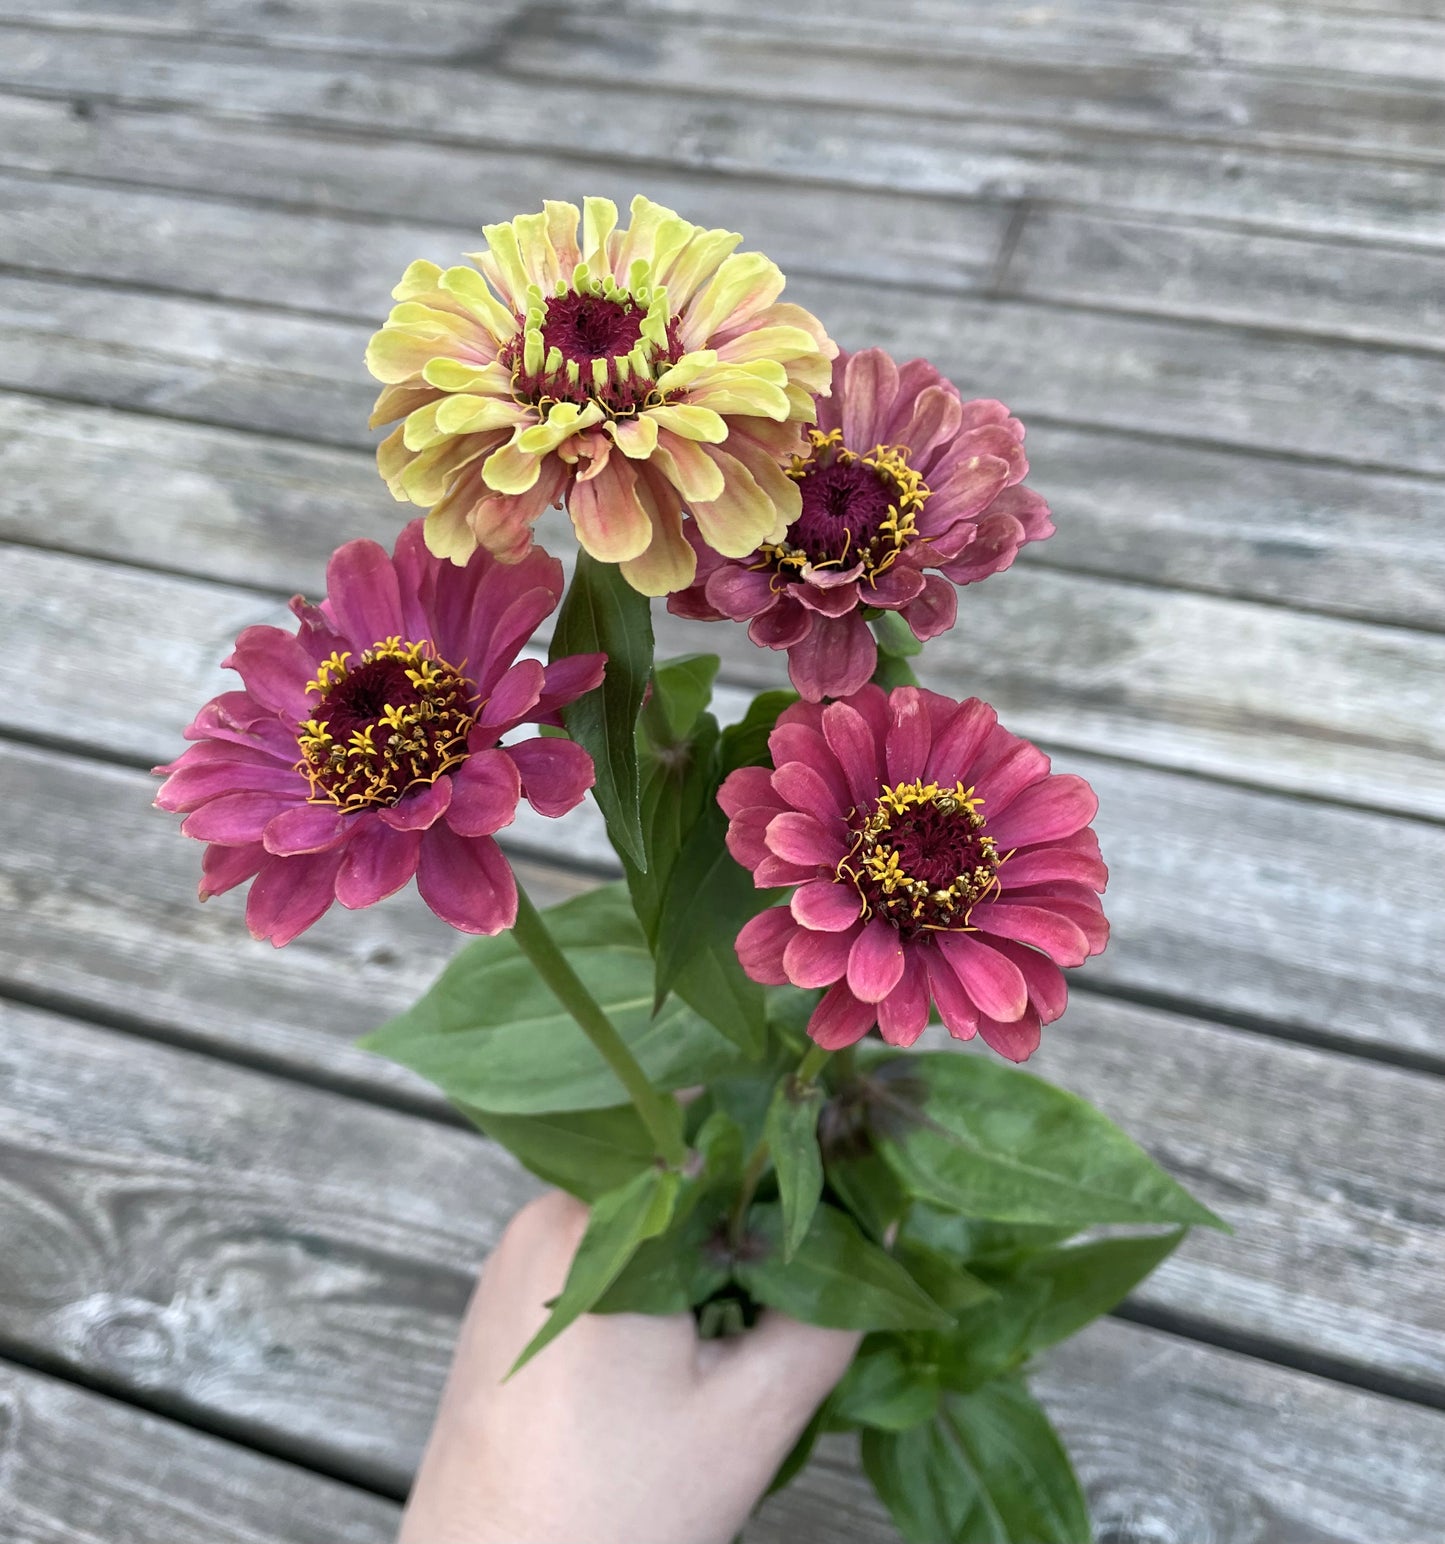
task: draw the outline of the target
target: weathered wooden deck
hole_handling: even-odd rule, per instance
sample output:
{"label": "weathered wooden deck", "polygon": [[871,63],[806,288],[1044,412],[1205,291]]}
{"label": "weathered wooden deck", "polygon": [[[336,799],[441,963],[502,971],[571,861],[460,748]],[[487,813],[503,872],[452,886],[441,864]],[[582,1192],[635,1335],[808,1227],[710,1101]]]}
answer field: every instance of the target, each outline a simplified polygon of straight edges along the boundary
{"label": "weathered wooden deck", "polygon": [[[362,345],[405,261],[477,246],[479,226],[553,196],[644,191],[770,252],[843,343],[928,354],[966,388],[1005,398],[1029,423],[1035,485],[1053,500],[1060,533],[1008,576],[967,593],[958,630],[930,652],[936,680],[982,695],[1099,787],[1116,933],[1035,1065],[1114,1113],[1238,1231],[1198,1237],[1125,1308],[1047,1362],[1039,1385],[1068,1435],[1108,1544],[1422,1544],[1445,1537],[1445,827],[1445,17],[1438,0],[1047,0],[1023,6],[980,0],[632,0],[606,7],[461,0],[0,0],[0,1454],[3,1544],[376,1544],[390,1537],[473,1272],[529,1183],[422,1086],[350,1045],[430,978],[454,940],[415,904],[331,918],[278,955],[246,939],[237,897],[195,907],[196,850],[151,808],[147,766],[170,755],[235,631],[319,582],[327,550],[350,534],[390,539],[399,517],[371,467]],[[889,1531],[845,1449],[834,1448],[748,1535],[760,1541],[878,1541]],[[539,899],[588,885],[607,855],[586,819],[567,838],[519,824],[511,847]],[[664,627],[664,647],[723,646],[735,686],[777,674],[737,630]]]}

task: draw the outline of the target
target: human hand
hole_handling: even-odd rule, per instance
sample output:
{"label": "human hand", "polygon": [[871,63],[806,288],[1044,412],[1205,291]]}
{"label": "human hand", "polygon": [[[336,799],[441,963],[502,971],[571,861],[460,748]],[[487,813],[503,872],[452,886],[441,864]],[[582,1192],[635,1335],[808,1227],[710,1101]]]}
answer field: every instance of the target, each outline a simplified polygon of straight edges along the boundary
{"label": "human hand", "polygon": [[861,1337],[855,1333],[811,1327],[769,1310],[748,1333],[729,1339],[700,1341],[692,1316],[585,1315],[508,1382],[501,1380],[547,1315],[543,1304],[560,1292],[586,1223],[587,1209],[572,1197],[551,1191],[518,1212],[487,1262],[464,1322],[436,1421],[405,1515],[398,1544],[726,1544],[734,1538],[818,1405],[846,1370]]}

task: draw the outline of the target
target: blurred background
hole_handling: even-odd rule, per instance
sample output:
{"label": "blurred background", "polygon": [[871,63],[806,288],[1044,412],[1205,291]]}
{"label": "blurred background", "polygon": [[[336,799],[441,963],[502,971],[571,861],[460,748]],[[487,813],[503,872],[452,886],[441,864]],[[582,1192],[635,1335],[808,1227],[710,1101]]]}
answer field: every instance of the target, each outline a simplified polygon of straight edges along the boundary
{"label": "blurred background", "polygon": [[[173,756],[236,631],[318,586],[331,547],[358,534],[390,542],[402,518],[374,473],[362,350],[408,260],[458,261],[490,223],[557,197],[648,195],[771,254],[842,345],[927,355],[968,394],[1002,397],[1029,425],[1030,484],[1052,501],[1059,534],[962,599],[958,629],[929,647],[926,680],[978,695],[1098,788],[1115,936],[1031,1067],[1102,1105],[1237,1230],[1194,1239],[1121,1310],[1048,1359],[1036,1384],[1068,1438],[1106,1544],[1409,1544],[1445,1535],[1445,1163],[1445,761],[1445,14],[1438,0],[1051,0],[1019,5],[969,0],[574,0],[0,0],[0,1541],[383,1541],[393,1531],[476,1266],[531,1183],[418,1082],[350,1045],[428,983],[455,942],[411,897],[327,920],[280,954],[247,938],[239,895],[195,906],[199,851],[152,809],[148,766]],[[833,1446],[747,1536],[832,1543],[892,1536],[847,1447]],[[561,899],[608,873],[606,844],[585,815],[562,837],[519,822],[509,847],[538,901]],[[781,679],[781,657],[731,648],[727,694]],[[667,622],[664,653],[718,646],[718,634]]]}

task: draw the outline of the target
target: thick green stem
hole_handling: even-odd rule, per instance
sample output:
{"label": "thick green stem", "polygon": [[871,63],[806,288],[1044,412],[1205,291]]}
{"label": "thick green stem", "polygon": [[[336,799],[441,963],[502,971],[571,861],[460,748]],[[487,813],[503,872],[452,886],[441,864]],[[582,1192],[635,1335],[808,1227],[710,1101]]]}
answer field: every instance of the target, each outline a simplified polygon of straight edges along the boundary
{"label": "thick green stem", "polygon": [[805,1054],[794,1075],[795,1082],[802,1087],[810,1086],[815,1082],[819,1072],[833,1053],[813,1042]]}
{"label": "thick green stem", "polygon": [[582,1029],[622,1085],[652,1137],[660,1156],[673,1168],[682,1168],[688,1155],[670,1097],[656,1090],[615,1027],[555,942],[543,918],[519,884],[515,940],[554,995]]}

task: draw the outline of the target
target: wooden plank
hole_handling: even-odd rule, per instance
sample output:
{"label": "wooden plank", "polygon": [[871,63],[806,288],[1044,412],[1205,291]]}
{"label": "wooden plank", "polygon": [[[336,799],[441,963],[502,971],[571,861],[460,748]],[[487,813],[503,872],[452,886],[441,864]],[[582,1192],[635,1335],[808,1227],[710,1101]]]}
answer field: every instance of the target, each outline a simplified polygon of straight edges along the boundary
{"label": "wooden plank", "polygon": [[[1437,131],[1438,91],[1353,77],[1333,82],[1326,93],[1309,72],[1289,76],[1125,59],[1107,64],[966,55],[952,60],[877,48],[864,58],[815,38],[807,49],[780,47],[776,39],[732,33],[726,27],[652,23],[640,29],[636,18],[550,13],[537,26],[507,28],[478,61],[463,59],[460,67],[389,58],[384,80],[373,78],[367,62],[246,45],[150,37],[138,41],[120,35],[8,27],[0,84],[27,91],[202,108],[217,114],[296,119],[372,130],[380,113],[390,125],[449,137],[488,138],[503,119],[512,120],[502,142],[516,145],[529,132],[539,145],[638,155],[650,139],[666,161],[679,142],[755,132],[748,100],[788,100],[796,107],[847,108],[836,117],[852,147],[867,128],[854,115],[876,110],[892,116],[1047,124],[1071,129],[1232,145],[1383,156],[1437,166],[1445,159]],[[797,117],[805,159],[822,135],[810,111]],[[647,91],[647,112],[635,111],[638,89]]]}
{"label": "wooden plank", "polygon": [[[1047,544],[1028,549],[1019,572],[1056,566],[1189,589],[1251,597],[1363,618],[1439,629],[1445,588],[1445,483],[1194,448],[1045,423],[1029,432],[1037,485],[1048,490],[1060,530]],[[0,536],[279,590],[321,590],[327,553],[344,534],[390,542],[404,511],[380,497],[372,454],[0,393],[0,461],[9,494],[0,506]]]}
{"label": "wooden plank", "polygon": [[[884,346],[901,359],[922,353],[965,389],[1002,397],[1022,416],[1306,456],[1397,471],[1445,473],[1445,443],[1436,431],[1435,404],[1445,392],[1445,358],[1205,325],[1088,313],[1015,301],[988,301],[804,277],[789,286],[788,295],[818,312],[844,347]],[[341,444],[365,443],[365,419],[375,392],[360,363],[368,327],[327,318],[202,299],[107,288],[102,306],[91,288],[47,279],[0,275],[0,386]]]}
{"label": "wooden plank", "polygon": [[294,1466],[43,1375],[0,1362],[0,1508],[5,1544],[203,1544],[387,1544],[395,1535],[399,1510],[394,1504]]}
{"label": "wooden plank", "polygon": [[[1234,4],[1222,13],[1207,6],[1161,7],[1133,0],[1054,0],[1046,6],[1001,7],[986,0],[911,0],[891,14],[884,42],[947,57],[963,54],[1110,64],[1118,60],[1197,62],[1257,69],[1395,77],[1433,85],[1445,68],[1445,40],[1437,11],[1400,16],[1339,14],[1333,9]],[[538,27],[584,7],[548,5],[546,17],[532,23],[516,0],[432,0],[421,14],[376,0],[294,0],[281,12],[254,0],[220,6],[212,0],[169,0],[139,8],[119,0],[47,0],[42,6],[2,0],[0,19],[87,31],[237,40],[293,48],[396,54],[437,59],[481,55],[519,25]],[[822,36],[831,48],[876,52],[880,42],[875,13],[864,0],[818,0],[782,13],[760,0],[733,0],[721,9],[733,28],[815,49]],[[700,0],[651,0],[628,10],[643,28],[680,19],[716,21],[720,7]]]}
{"label": "wooden plank", "polygon": [[[703,222],[727,222],[746,231],[749,245],[771,253],[796,280],[815,275],[930,286],[966,294],[985,290],[1022,299],[1327,335],[1414,348],[1435,337],[1445,320],[1445,252],[1373,247],[1096,212],[1029,209],[1011,234],[1006,264],[996,272],[1009,210],[1005,205],[844,194],[835,189],[726,183],[695,177],[657,180],[651,191]],[[395,278],[417,254],[448,264],[480,240],[478,225],[427,225],[239,203],[231,198],[48,181],[0,171],[0,263],[15,269],[293,307],[364,322],[384,312]],[[547,194],[580,197],[585,185],[559,159],[526,172],[472,180],[476,209],[496,212],[537,206]],[[599,189],[628,201],[632,176],[604,173]]]}
{"label": "wooden plank", "polygon": [[[23,1210],[22,1250],[0,1262],[0,1298],[9,1334],[111,1385],[182,1404],[221,1424],[245,1422],[279,1444],[398,1491],[414,1463],[472,1272],[510,1210],[530,1187],[501,1152],[472,1135],[26,1010],[4,1009],[9,1206]],[[1251,1518],[1257,1540],[1415,1540],[1431,1505],[1444,1416],[1119,1323],[1098,1326],[1048,1363],[1043,1388],[1076,1447],[1104,1536],[1177,1540],[1240,1537],[1228,1525]],[[877,1538],[877,1510],[846,1520],[860,1493],[831,1467],[815,1471],[785,1519],[774,1513],[755,1537]],[[1160,1446],[1188,1429],[1189,1484],[1161,1484]]]}
{"label": "wooden plank", "polygon": [[[446,265],[461,261],[461,250],[483,247],[482,224],[541,204],[544,197],[580,199],[589,192],[613,196],[625,209],[637,187],[636,171],[609,168],[582,176],[562,158],[533,156],[516,165],[491,156],[442,224],[419,224],[414,213],[402,221],[246,204],[213,193],[216,169],[202,192],[148,192],[131,187],[49,182],[30,175],[0,174],[0,259],[6,266],[299,308],[360,321],[386,315],[393,286],[410,261],[422,255]],[[721,184],[704,174],[649,174],[648,195],[683,209],[698,223],[744,230],[750,247],[766,251],[787,270],[978,290],[990,279],[1010,213],[1005,207],[906,195],[856,194],[736,180]],[[1420,253],[1400,257],[1433,271],[1445,258]]]}
{"label": "wooden plank", "polygon": [[1230,68],[1187,58],[1156,62],[1115,52],[1080,58],[1066,38],[1053,50],[968,48],[964,32],[955,51],[879,38],[865,50],[814,32],[805,46],[784,47],[776,36],[744,31],[713,17],[695,24],[668,23],[657,17],[646,28],[647,48],[637,48],[638,20],[596,12],[573,12],[509,30],[489,60],[506,72],[550,80],[585,77],[647,88],[702,82],[710,96],[763,97],[786,95],[793,100],[887,108],[903,103],[918,114],[1063,121],[1074,125],[1230,142],[1322,147],[1439,161],[1439,86],[1433,74],[1418,82],[1340,75],[1323,92],[1314,74]]}
{"label": "wooden plank", "polygon": [[[863,191],[1007,202],[1040,200],[1437,246],[1445,241],[1445,174],[1436,168],[1348,161],[1326,154],[1172,142],[1042,125],[933,120],[774,102],[711,105],[705,124],[653,144],[651,120],[629,120],[632,138],[592,134],[584,158],[572,147],[558,157],[537,149],[535,133],[505,117],[488,126],[484,144],[428,140],[404,116],[389,123],[383,102],[369,131],[216,119],[201,112],[0,94],[0,156],[13,169],[227,193],[437,223],[454,222],[463,208],[482,220],[486,196],[518,210],[585,171],[587,186],[627,197],[640,185],[687,208],[722,194],[730,210],[769,195],[754,177],[794,178],[805,163],[810,184]],[[845,221],[812,257],[825,262],[849,229]],[[598,89],[580,84],[568,96],[590,102]],[[906,220],[894,245],[910,239]]]}
{"label": "wooden plank", "polygon": [[[1445,637],[1020,565],[1005,579],[964,592],[957,627],[932,643],[925,657],[924,680],[953,696],[984,695],[1019,733],[1074,751],[1106,747],[1114,756],[1410,814],[1445,818]],[[160,760],[200,703],[229,685],[217,665],[241,628],[259,620],[291,623],[274,596],[179,577],[112,568],[88,558],[0,544],[1,647],[16,666],[19,684],[0,701],[0,727],[28,734],[53,696],[57,674],[67,682],[70,718],[51,732],[57,742]],[[730,680],[755,688],[786,684],[784,655],[755,648],[740,627],[690,625],[658,609],[658,644],[663,653],[711,649],[722,654]],[[566,517],[552,517],[543,532],[544,545],[570,562],[576,544]],[[379,534],[390,543],[397,516],[378,487],[369,496]],[[165,521],[151,518],[148,562],[166,563],[170,538]],[[314,566],[288,576],[287,590],[316,582]],[[134,678],[151,684],[142,702],[123,688]],[[349,521],[326,529],[322,541],[352,534]],[[172,496],[153,481],[156,503]]]}
{"label": "wooden plank", "polygon": [[[1151,996],[1398,1055],[1440,1060],[1444,1052],[1436,962],[1445,943],[1445,919],[1433,903],[1445,854],[1445,829],[1069,754],[1057,764],[1088,775],[1102,798],[1098,829],[1114,875],[1109,901],[1115,940],[1083,977],[1099,989]],[[29,989],[74,991],[89,1000],[108,1001],[107,971],[117,968],[171,1024],[184,1025],[178,963],[203,982],[224,938],[243,939],[236,896],[197,911],[192,896],[196,854],[151,810],[144,776],[15,748],[4,755],[13,796],[0,809],[15,910],[6,969]],[[309,1055],[295,1028],[307,1023],[306,967],[312,942],[323,955],[337,950],[362,988],[397,964],[385,923],[369,912],[354,920],[336,916],[265,969],[277,977],[298,971],[303,1007],[279,1010],[267,1056]],[[590,804],[559,826],[521,823],[511,837],[524,851],[565,839],[569,853],[604,870],[613,860]],[[433,974],[444,952],[440,928],[427,955],[408,942],[403,998]],[[110,965],[91,953],[111,945],[94,934],[113,904],[128,908]],[[247,980],[270,953],[246,946],[221,967]],[[348,1001],[341,1024],[368,1026],[381,1011],[365,994]],[[237,1005],[217,1032],[246,1037]]]}

